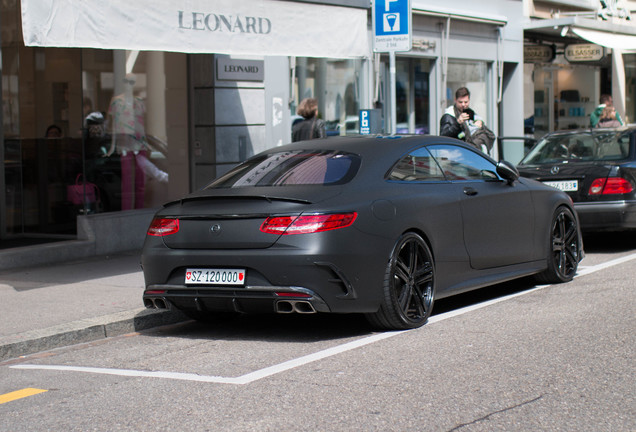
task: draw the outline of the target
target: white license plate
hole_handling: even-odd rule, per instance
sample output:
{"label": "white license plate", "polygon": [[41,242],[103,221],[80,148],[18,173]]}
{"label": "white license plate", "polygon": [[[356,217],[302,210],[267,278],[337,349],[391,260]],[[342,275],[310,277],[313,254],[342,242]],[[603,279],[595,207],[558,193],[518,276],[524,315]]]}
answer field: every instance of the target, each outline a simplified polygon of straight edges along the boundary
{"label": "white license plate", "polygon": [[547,181],[543,183],[550,186],[551,186],[566,192],[573,191],[577,191],[578,189],[578,180],[569,180],[565,181]]}
{"label": "white license plate", "polygon": [[225,285],[245,285],[245,269],[216,269],[194,268],[188,268],[185,273],[185,284]]}

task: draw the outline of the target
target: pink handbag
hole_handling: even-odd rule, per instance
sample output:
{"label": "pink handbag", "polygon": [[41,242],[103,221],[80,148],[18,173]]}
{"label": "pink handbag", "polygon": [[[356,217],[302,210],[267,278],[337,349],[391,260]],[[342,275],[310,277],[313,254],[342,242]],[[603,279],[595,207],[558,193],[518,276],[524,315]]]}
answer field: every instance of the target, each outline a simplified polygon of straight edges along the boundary
{"label": "pink handbag", "polygon": [[84,192],[85,194],[86,203],[96,203],[99,199],[99,190],[95,184],[81,180],[83,175],[81,173],[77,175],[75,184],[67,186],[67,200],[76,205],[81,205],[84,201]]}

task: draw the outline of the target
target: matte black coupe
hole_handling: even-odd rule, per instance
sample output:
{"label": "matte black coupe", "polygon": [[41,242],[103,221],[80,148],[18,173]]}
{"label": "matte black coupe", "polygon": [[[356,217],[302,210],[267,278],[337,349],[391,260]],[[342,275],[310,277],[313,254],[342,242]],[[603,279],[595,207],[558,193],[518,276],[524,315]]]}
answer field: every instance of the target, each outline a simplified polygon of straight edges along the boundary
{"label": "matte black coupe", "polygon": [[613,129],[592,129],[554,132],[543,137],[517,165],[522,176],[536,179],[566,192],[572,198],[583,231],[612,231],[636,229],[636,127]]}
{"label": "matte black coupe", "polygon": [[570,198],[563,192],[530,179],[520,178],[513,164],[495,161],[457,140],[432,136],[403,137],[341,137],[301,142],[271,149],[247,160],[199,191],[166,205],[158,211],[149,228],[141,257],[145,279],[144,304],[150,308],[177,308],[196,319],[205,320],[229,314],[256,312],[289,313],[364,313],[377,329],[409,329],[424,325],[432,311],[434,300],[516,278],[533,275],[544,284],[566,282],[573,278],[583,253],[578,221]]}

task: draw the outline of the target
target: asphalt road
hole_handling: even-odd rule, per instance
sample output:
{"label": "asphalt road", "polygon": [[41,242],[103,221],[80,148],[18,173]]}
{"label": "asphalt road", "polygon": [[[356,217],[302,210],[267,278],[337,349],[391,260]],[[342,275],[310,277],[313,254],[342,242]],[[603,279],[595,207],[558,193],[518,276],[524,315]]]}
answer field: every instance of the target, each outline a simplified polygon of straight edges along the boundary
{"label": "asphalt road", "polygon": [[636,274],[636,243],[633,236],[605,235],[586,238],[587,255],[574,282],[560,285],[536,286],[527,279],[438,302],[430,322],[420,329],[404,332],[372,333],[364,320],[354,316],[247,316],[218,326],[192,322],[37,354],[0,364],[0,430],[15,431],[152,431],[156,430],[237,431],[404,431],[408,430],[429,431],[636,431],[636,331],[634,281]]}

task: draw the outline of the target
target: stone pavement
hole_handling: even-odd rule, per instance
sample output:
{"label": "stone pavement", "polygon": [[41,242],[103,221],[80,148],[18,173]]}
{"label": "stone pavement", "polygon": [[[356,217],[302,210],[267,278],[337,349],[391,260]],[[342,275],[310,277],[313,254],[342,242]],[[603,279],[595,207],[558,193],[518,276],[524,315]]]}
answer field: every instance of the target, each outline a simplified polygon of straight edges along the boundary
{"label": "stone pavement", "polygon": [[178,312],[148,310],[143,307],[142,296],[144,285],[140,262],[140,251],[131,251],[100,256],[52,265],[43,265],[0,271],[0,361],[59,347],[133,332],[157,326],[183,321],[188,318]]}

